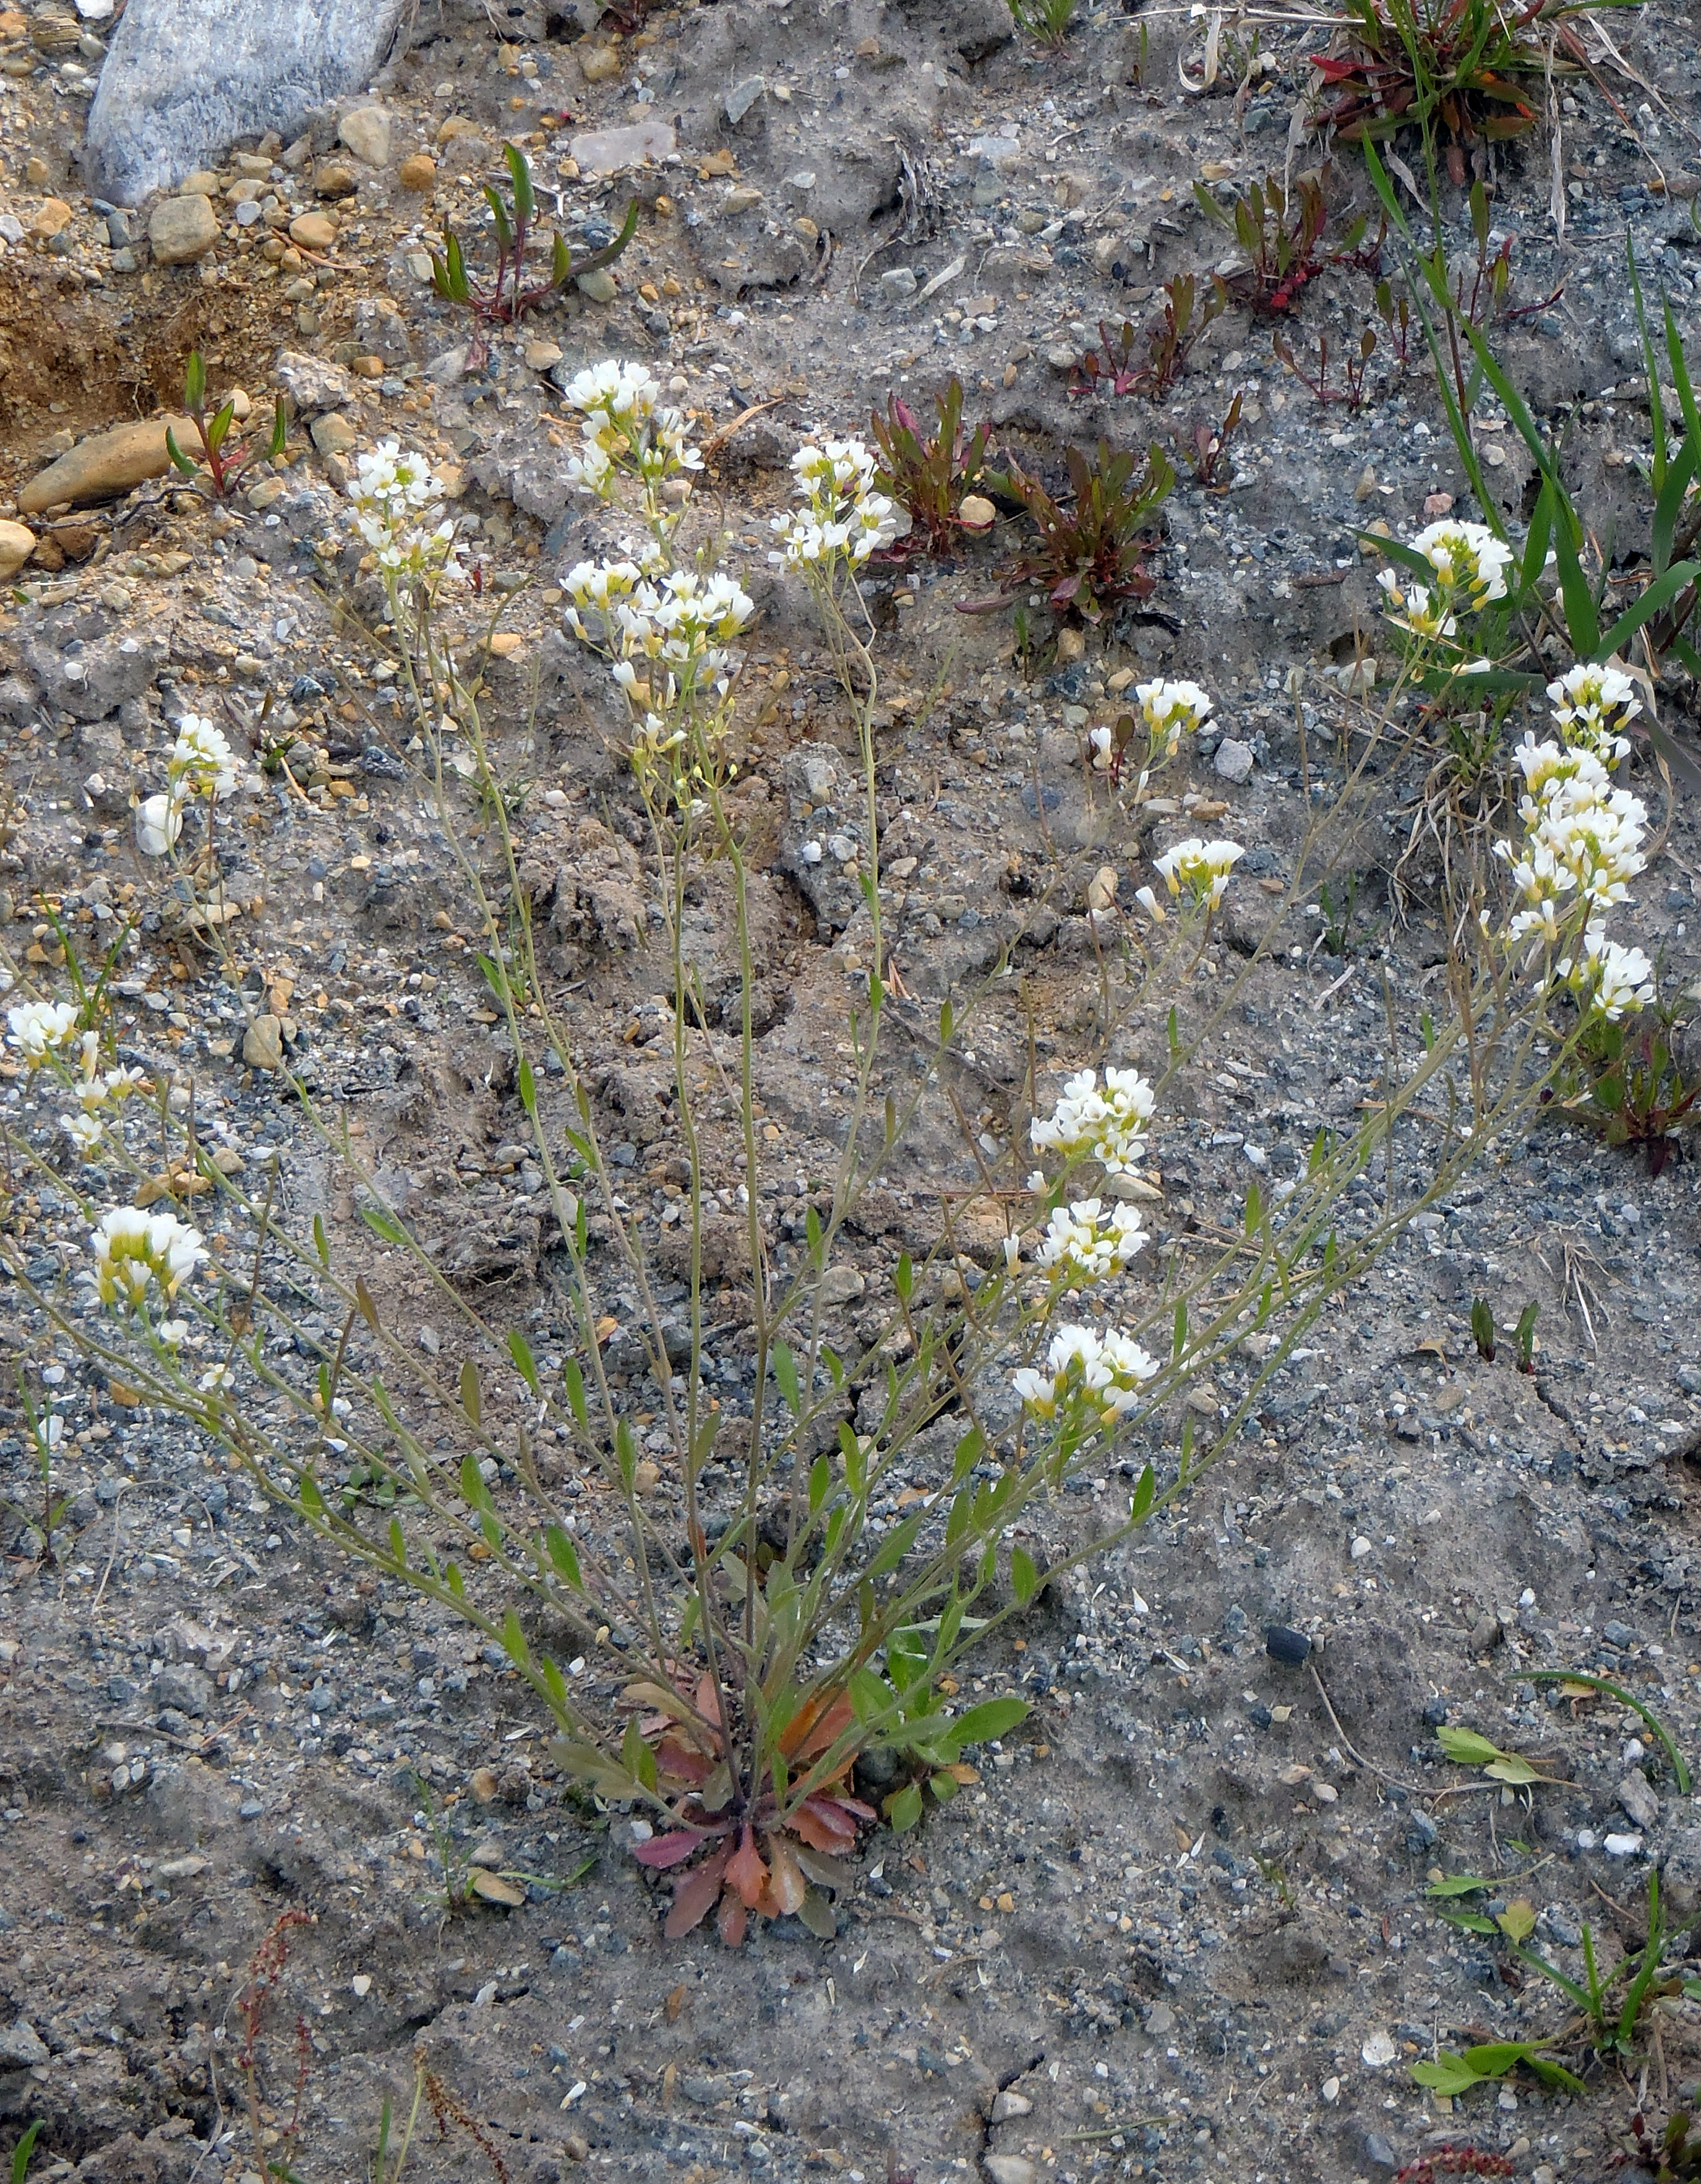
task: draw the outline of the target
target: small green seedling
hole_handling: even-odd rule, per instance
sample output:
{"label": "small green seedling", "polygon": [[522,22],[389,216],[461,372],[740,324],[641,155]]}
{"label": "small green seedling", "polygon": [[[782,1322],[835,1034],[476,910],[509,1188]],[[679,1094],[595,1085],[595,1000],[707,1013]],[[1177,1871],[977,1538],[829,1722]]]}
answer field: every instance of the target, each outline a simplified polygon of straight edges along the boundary
{"label": "small green seedling", "polygon": [[183,453],[170,426],[166,429],[167,453],[175,469],[185,477],[201,483],[203,467],[206,474],[204,483],[214,499],[225,499],[235,493],[246,471],[256,460],[275,460],[286,451],[288,429],[281,397],[275,398],[270,439],[264,444],[254,440],[229,454],[225,452],[236,415],[234,398],[226,401],[209,421],[205,411],[206,370],[200,352],[192,350],[186,370],[184,410],[195,426],[202,445],[198,461]]}
{"label": "small green seedling", "polygon": [[1010,12],[1017,30],[1055,49],[1062,47],[1071,26],[1077,0],[1009,0]]}
{"label": "small green seedling", "polygon": [[1443,2049],[1436,2061],[1412,2065],[1412,2075],[1419,2084],[1453,2099],[1459,2097],[1476,2084],[1504,2079],[1520,2064],[1555,2089],[1575,2094],[1585,2091],[1581,2081],[1545,2053],[1537,2042],[1493,2042],[1476,2046],[1461,2053]]}
{"label": "small green seedling", "polygon": [[[1581,1934],[1587,1985],[1576,1981],[1534,1950],[1517,1945],[1513,1952],[1527,1968],[1541,1973],[1565,1992],[1587,2020],[1593,2044],[1602,2058],[1626,2058],[1634,2052],[1635,2036],[1641,2015],[1660,1968],[1666,1937],[1657,1871],[1648,1874],[1648,1935],[1641,1951],[1626,1954],[1603,1981],[1598,1970],[1592,1928],[1585,1922]],[[1701,1981],[1673,1981],[1659,1989],[1662,1993],[1680,1991],[1701,1999]],[[1611,2012],[1610,1997],[1621,1978],[1627,1981],[1623,2000],[1615,2015]]]}
{"label": "small green seedling", "polygon": [[1527,1376],[1534,1375],[1535,1330],[1540,1304],[1533,1301],[1526,1306],[1518,1320],[1515,1331],[1518,1369]]}
{"label": "small green seedling", "polygon": [[1496,1330],[1493,1311],[1487,1300],[1478,1297],[1473,1300],[1470,1315],[1471,1332],[1481,1357],[1487,1362],[1493,1363],[1496,1357]]}
{"label": "small green seedling", "polygon": [[463,248],[453,232],[446,227],[443,254],[431,253],[433,287],[439,298],[469,309],[481,322],[512,325],[586,273],[609,265],[624,253],[636,230],[638,209],[636,198],[629,203],[620,231],[612,243],[577,262],[559,231],[552,236],[550,275],[547,280],[527,283],[525,263],[538,209],[528,159],[517,145],[503,148],[512,185],[511,203],[505,203],[497,188],[484,186],[496,232],[497,259],[494,279],[487,287],[475,282],[469,272]]}
{"label": "small green seedling", "polygon": [[1488,1779],[1518,1787],[1556,1779],[1541,1773],[1526,1758],[1504,1750],[1476,1731],[1443,1724],[1437,1732],[1445,1756],[1456,1765],[1481,1768]]}
{"label": "small green seedling", "polygon": [[25,2184],[31,2159],[36,2142],[42,2127],[42,2120],[38,2118],[31,2124],[14,2148],[11,2161],[11,2184]]}

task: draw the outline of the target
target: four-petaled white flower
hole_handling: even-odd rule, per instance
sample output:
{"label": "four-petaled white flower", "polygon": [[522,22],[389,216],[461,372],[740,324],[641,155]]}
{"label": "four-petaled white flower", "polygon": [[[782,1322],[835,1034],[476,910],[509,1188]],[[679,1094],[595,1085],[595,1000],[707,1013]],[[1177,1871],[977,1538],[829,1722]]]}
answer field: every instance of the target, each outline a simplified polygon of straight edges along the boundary
{"label": "four-petaled white flower", "polygon": [[1607,938],[1603,928],[1593,925],[1586,928],[1578,953],[1561,959],[1555,967],[1556,976],[1570,986],[1582,1012],[1615,1024],[1627,1013],[1635,1013],[1656,996],[1653,967],[1642,949],[1624,947]]}
{"label": "four-petaled white flower", "polygon": [[1134,695],[1149,736],[1153,759],[1158,761],[1173,755],[1179,747],[1183,733],[1197,732],[1213,710],[1213,700],[1202,688],[1191,681],[1158,679],[1136,686]]}

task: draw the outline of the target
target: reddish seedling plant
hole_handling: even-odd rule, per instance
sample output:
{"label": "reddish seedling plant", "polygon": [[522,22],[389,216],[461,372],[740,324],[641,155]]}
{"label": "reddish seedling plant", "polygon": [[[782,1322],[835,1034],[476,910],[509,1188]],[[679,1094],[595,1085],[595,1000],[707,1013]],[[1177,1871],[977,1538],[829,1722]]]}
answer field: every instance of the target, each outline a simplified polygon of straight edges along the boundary
{"label": "reddish seedling plant", "polygon": [[637,224],[637,201],[630,202],[621,228],[614,242],[577,261],[559,231],[551,238],[548,277],[531,278],[526,262],[537,213],[536,193],[525,153],[511,143],[504,148],[512,187],[510,205],[489,184],[483,188],[496,231],[497,254],[494,278],[486,287],[471,276],[458,237],[446,228],[443,254],[431,254],[433,288],[440,298],[470,309],[481,323],[512,325],[566,288],[570,281],[618,259],[631,242]]}
{"label": "reddish seedling plant", "polygon": [[1565,18],[1581,10],[1585,0],[1526,0],[1508,8],[1493,0],[1349,0],[1332,52],[1309,56],[1326,87],[1315,116],[1342,142],[1385,141],[1407,124],[1440,136],[1450,179],[1459,187],[1466,182],[1466,149],[1478,142],[1516,137],[1535,129],[1540,114],[1542,84],[1550,73],[1586,66],[1587,57]]}
{"label": "reddish seedling plant", "polygon": [[681,1676],[673,1690],[647,1681],[629,1687],[628,1700],[656,1711],[633,1717],[627,1738],[636,1771],[667,1799],[682,1825],[635,1846],[637,1862],[658,1872],[689,1865],[677,1880],[664,1931],[670,1940],[687,1935],[716,1908],[718,1931],[728,1947],[742,1943],[751,1917],[774,1918],[796,1914],[811,1930],[829,1936],[835,1930],[834,1914],[809,1883],[842,1890],[848,1879],[840,1861],[854,1846],[859,1827],[879,1817],[848,1788],[853,1756],[844,1756],[794,1802],[776,1786],[787,1769],[803,1782],[855,1721],[850,1698],[807,1702],[774,1742],[780,1762],[774,1780],[741,1808],[734,1797],[725,1754],[730,1741],[715,1680],[705,1674],[694,1684]]}
{"label": "reddish seedling plant", "polygon": [[200,352],[192,350],[186,370],[185,411],[196,429],[200,443],[200,460],[185,454],[177,443],[173,427],[166,428],[167,453],[173,466],[183,477],[203,484],[213,499],[225,499],[235,493],[249,466],[258,460],[275,460],[286,447],[287,428],[281,397],[275,402],[271,433],[268,442],[252,440],[237,446],[228,438],[236,419],[235,398],[227,400],[210,419],[205,412],[206,370]]}
{"label": "reddish seedling plant", "polygon": [[1249,264],[1221,279],[1230,298],[1260,315],[1281,316],[1292,312],[1305,286],[1328,267],[1344,263],[1373,272],[1380,264],[1382,235],[1366,246],[1367,220],[1362,215],[1351,225],[1338,250],[1319,251],[1329,215],[1323,191],[1327,168],[1320,175],[1299,176],[1287,192],[1273,173],[1238,198],[1231,209],[1223,207],[1202,183],[1194,184],[1196,201],[1209,217],[1231,229]]}
{"label": "reddish seedling plant", "polygon": [[1241,423],[1243,396],[1237,392],[1220,424],[1215,428],[1203,421],[1195,423],[1190,438],[1181,445],[1181,451],[1190,465],[1196,482],[1208,491],[1226,491],[1233,468],[1227,454]]}
{"label": "reddish seedling plant", "polygon": [[937,429],[926,435],[919,418],[898,395],[889,396],[886,416],[876,411],[870,417],[870,433],[881,456],[877,483],[909,514],[914,528],[897,550],[910,545],[937,553],[948,549],[967,527],[960,514],[963,499],[981,482],[985,471],[992,427],[984,421],[968,435],[963,426],[964,389],[953,374],[943,394],[937,398]]}
{"label": "reddish seedling plant", "polygon": [[1135,455],[1100,441],[1092,455],[1074,446],[1065,450],[1072,499],[1059,501],[1039,482],[1014,465],[997,480],[1000,488],[1020,502],[1039,533],[1038,544],[1012,571],[998,599],[965,605],[964,611],[981,611],[1020,591],[1039,588],[1055,615],[1077,614],[1088,624],[1102,621],[1107,605],[1121,599],[1148,598],[1156,585],[1146,563],[1156,541],[1152,521],[1175,482],[1175,471],[1160,448],[1152,443],[1142,471]]}
{"label": "reddish seedling plant", "polygon": [[1102,350],[1087,350],[1070,383],[1070,393],[1137,394],[1156,402],[1168,393],[1181,376],[1192,348],[1215,317],[1227,306],[1228,294],[1222,282],[1213,276],[1213,293],[1198,306],[1197,284],[1192,276],[1181,276],[1164,285],[1162,315],[1137,333],[1131,321],[1126,321],[1114,339],[1105,321],[1099,321]]}
{"label": "reddish seedling plant", "polygon": [[1349,352],[1344,359],[1342,382],[1338,387],[1330,385],[1330,352],[1326,336],[1318,337],[1319,361],[1315,372],[1309,370],[1297,359],[1292,348],[1279,333],[1273,337],[1274,352],[1281,362],[1314,396],[1320,404],[1342,404],[1355,415],[1367,402],[1369,365],[1378,343],[1375,330],[1367,325],[1362,332],[1356,355]]}
{"label": "reddish seedling plant", "polygon": [[242,2037],[235,2059],[242,2083],[254,2158],[262,2175],[289,2183],[303,2120],[303,2109],[312,2052],[310,2036],[305,2019],[297,2012],[292,2027],[295,2062],[292,2105],[288,2119],[269,2143],[263,2120],[261,2085],[261,2042],[287,1965],[292,1930],[314,1923],[311,1914],[293,1908],[281,1914],[253,1952],[234,2006]]}
{"label": "reddish seedling plant", "polygon": [[1399,2170],[1393,2184],[1436,2184],[1436,2180],[1445,2176],[1510,2177],[1515,2174],[1514,2163],[1506,2156],[1478,2149],[1472,2145],[1455,2146],[1445,2144]]}

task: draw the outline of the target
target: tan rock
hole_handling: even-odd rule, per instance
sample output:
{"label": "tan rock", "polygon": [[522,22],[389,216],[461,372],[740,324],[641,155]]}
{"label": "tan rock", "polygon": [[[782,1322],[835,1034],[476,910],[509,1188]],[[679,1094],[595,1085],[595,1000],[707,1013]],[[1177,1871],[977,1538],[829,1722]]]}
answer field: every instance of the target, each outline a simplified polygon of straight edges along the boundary
{"label": "tan rock", "polygon": [[965,528],[973,531],[981,531],[990,528],[995,521],[997,512],[994,504],[982,495],[969,494],[959,504],[959,518]]}
{"label": "tan rock", "polygon": [[359,436],[354,426],[339,412],[331,412],[316,418],[310,429],[310,434],[315,447],[321,454],[346,454],[356,446]]}
{"label": "tan rock", "polygon": [[198,194],[186,194],[164,199],[155,206],[149,220],[149,240],[156,264],[166,266],[194,262],[205,255],[218,242],[220,231],[219,220],[208,197]]}
{"label": "tan rock", "polygon": [[620,71],[620,60],[614,47],[586,40],[577,47],[578,66],[586,83],[592,84],[611,80],[618,76]]}
{"label": "tan rock", "polygon": [[20,515],[26,516],[60,504],[79,504],[116,497],[139,484],[164,474],[170,465],[165,442],[169,426],[186,453],[197,445],[192,424],[183,417],[163,417],[122,426],[81,443],[25,486],[17,499]]}
{"label": "tan rock", "polygon": [[50,196],[43,201],[31,222],[31,232],[39,240],[47,241],[60,233],[73,218],[72,208],[62,199]]}
{"label": "tan rock", "polygon": [[353,168],[342,162],[325,162],[315,171],[314,187],[317,195],[329,200],[341,199],[354,194],[359,186],[359,180]]}
{"label": "tan rock", "polygon": [[37,545],[35,535],[24,525],[11,521],[0,521],[0,580],[10,578],[29,559]]}
{"label": "tan rock", "polygon": [[252,178],[263,179],[270,174],[273,163],[270,158],[262,153],[239,153],[235,155],[232,163],[238,175]]}
{"label": "tan rock", "polygon": [[399,170],[399,178],[403,188],[417,192],[427,192],[433,188],[436,173],[436,163],[428,154],[415,153],[402,160]]}
{"label": "tan rock", "polygon": [[282,1028],[280,1018],[274,1014],[268,1012],[257,1017],[245,1032],[242,1046],[242,1060],[248,1067],[275,1072],[283,1067]]}
{"label": "tan rock", "polygon": [[219,196],[223,186],[220,175],[214,170],[196,170],[189,175],[181,185],[179,193],[184,195],[198,195],[211,198]]}
{"label": "tan rock", "polygon": [[470,118],[463,115],[452,115],[445,118],[436,131],[436,141],[441,145],[449,142],[459,136],[478,134],[478,125]]}
{"label": "tan rock", "polygon": [[529,370],[544,373],[561,361],[563,352],[558,344],[547,339],[535,339],[526,343],[524,352],[525,361]]}
{"label": "tan rock", "polygon": [[40,187],[47,181],[49,171],[47,162],[37,154],[30,154],[25,162],[25,177],[26,183],[32,187]]}
{"label": "tan rock", "polygon": [[387,166],[391,155],[391,116],[386,109],[374,103],[353,109],[343,117],[339,127],[339,140],[355,157],[370,167]]}
{"label": "tan rock", "polygon": [[328,214],[309,211],[291,220],[289,231],[292,241],[303,248],[317,253],[325,253],[334,246],[336,236],[336,226]]}

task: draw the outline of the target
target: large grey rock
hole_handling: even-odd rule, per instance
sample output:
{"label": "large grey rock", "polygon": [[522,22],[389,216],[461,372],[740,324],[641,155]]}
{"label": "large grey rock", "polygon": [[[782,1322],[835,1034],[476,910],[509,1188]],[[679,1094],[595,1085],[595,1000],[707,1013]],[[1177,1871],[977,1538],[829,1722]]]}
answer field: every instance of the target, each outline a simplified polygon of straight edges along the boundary
{"label": "large grey rock", "polygon": [[131,0],[110,45],[87,124],[85,181],[92,193],[129,205],[212,163],[232,140],[274,131],[294,136],[310,110],[364,89],[388,57],[410,9],[408,0]]}

